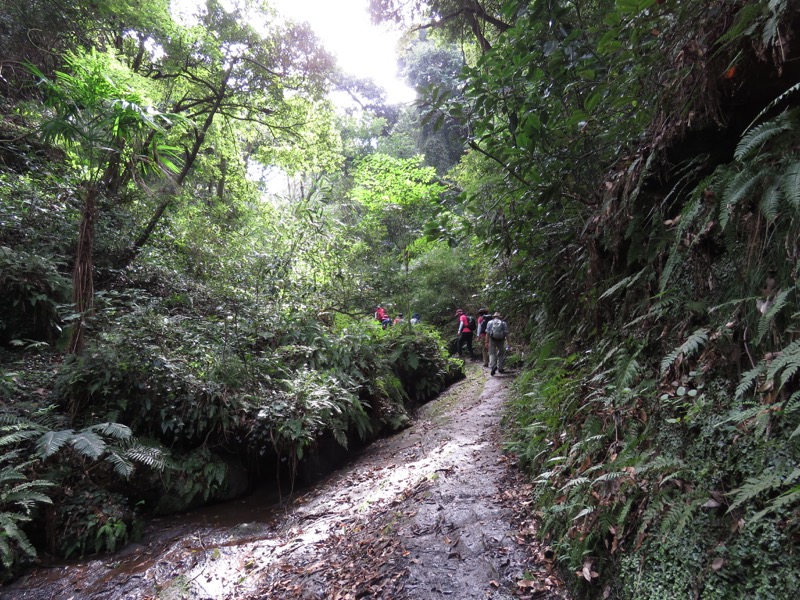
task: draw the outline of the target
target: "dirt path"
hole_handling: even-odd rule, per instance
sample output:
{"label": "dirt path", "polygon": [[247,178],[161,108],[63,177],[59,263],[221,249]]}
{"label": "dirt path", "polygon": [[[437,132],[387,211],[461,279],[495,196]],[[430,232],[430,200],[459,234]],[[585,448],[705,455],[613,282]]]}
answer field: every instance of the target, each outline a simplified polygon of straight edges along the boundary
{"label": "dirt path", "polygon": [[469,377],[419,411],[411,428],[371,445],[359,458],[277,512],[248,500],[229,522],[188,522],[163,528],[121,554],[78,564],[40,569],[0,592],[0,597],[22,600],[181,599],[382,599],[389,600],[566,598],[565,593],[547,558],[549,554],[534,541],[532,525],[520,508],[527,491],[499,449],[499,431],[502,406],[511,377],[488,377],[485,369],[469,364]]}

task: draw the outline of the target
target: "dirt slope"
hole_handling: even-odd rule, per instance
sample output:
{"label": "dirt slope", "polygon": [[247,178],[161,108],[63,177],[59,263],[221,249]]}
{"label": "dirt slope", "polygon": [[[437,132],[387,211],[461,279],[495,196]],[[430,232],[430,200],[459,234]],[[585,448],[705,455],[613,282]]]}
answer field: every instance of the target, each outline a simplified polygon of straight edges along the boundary
{"label": "dirt slope", "polygon": [[548,552],[534,541],[532,526],[522,507],[527,490],[498,447],[501,410],[511,376],[488,377],[485,369],[469,364],[469,377],[419,411],[411,428],[372,445],[359,458],[306,493],[296,496],[277,511],[257,496],[208,511],[179,522],[167,521],[149,530],[142,544],[129,547],[124,553],[82,563],[41,568],[0,592],[0,597],[23,600],[66,599],[287,599],[483,599],[566,598],[562,585],[552,571]]}

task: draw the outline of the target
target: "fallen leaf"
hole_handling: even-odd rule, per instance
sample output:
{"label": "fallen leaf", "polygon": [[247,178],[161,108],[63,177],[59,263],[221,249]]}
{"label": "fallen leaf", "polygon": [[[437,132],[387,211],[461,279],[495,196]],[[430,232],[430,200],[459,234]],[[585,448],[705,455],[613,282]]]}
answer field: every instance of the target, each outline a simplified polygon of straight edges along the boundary
{"label": "fallen leaf", "polygon": [[592,578],[592,562],[588,560],[584,562],[581,573],[585,580],[591,582]]}
{"label": "fallen leaf", "polygon": [[712,563],[712,569],[715,571],[719,571],[722,569],[726,562],[724,558],[716,558]]}

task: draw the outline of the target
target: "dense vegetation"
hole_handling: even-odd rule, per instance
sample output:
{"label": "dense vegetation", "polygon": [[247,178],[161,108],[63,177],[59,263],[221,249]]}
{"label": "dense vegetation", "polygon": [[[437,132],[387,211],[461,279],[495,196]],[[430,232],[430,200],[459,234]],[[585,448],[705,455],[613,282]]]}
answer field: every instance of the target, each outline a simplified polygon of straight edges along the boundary
{"label": "dense vegetation", "polygon": [[[800,7],[794,0],[528,0],[370,0],[374,20],[399,22],[409,30],[402,70],[421,92],[416,107],[388,106],[375,86],[340,73],[308,29],[261,11],[230,10],[211,0],[195,21],[171,19],[168,1],[73,3],[54,12],[50,1],[12,2],[0,33],[4,58],[0,136],[0,446],[0,555],[9,574],[40,550],[72,555],[114,548],[134,534],[139,512],[168,512],[235,495],[255,479],[283,484],[312,475],[323,449],[362,442],[404,425],[414,404],[431,398],[458,374],[459,365],[446,356],[453,309],[489,304],[506,312],[527,355],[510,410],[508,446],[534,481],[533,508],[577,594],[601,598],[795,598],[800,591],[798,512],[800,508],[800,301],[798,297],[800,190],[797,27]],[[379,301],[396,313],[418,310],[432,327],[376,327],[370,313]],[[342,112],[327,99],[332,90],[347,90],[361,108]],[[275,172],[291,184],[277,190]]]}
{"label": "dense vegetation", "polygon": [[[410,281],[440,262],[455,267],[458,251],[420,236],[443,187],[415,152],[378,153],[376,146],[414,148],[409,135],[388,136],[389,120],[400,119],[374,89],[339,72],[307,27],[288,23],[259,10],[230,9],[212,1],[193,19],[173,20],[166,1],[109,3],[99,12],[94,3],[73,3],[68,14],[52,19],[63,8],[46,1],[13,4],[1,33],[4,51],[3,118],[0,128],[0,458],[0,555],[8,577],[42,551],[66,557],[114,549],[135,536],[144,514],[177,512],[207,502],[235,497],[258,485],[277,486],[282,493],[333,468],[350,448],[407,425],[413,407],[430,399],[461,374],[461,364],[448,358],[447,341],[429,325],[380,328],[372,317],[374,303],[383,302],[396,313],[426,302],[426,322],[453,311],[454,291],[439,285],[437,298],[415,296]],[[375,108],[350,115],[338,112],[326,96],[340,87]],[[292,186],[275,185],[276,173],[291,180]]]}

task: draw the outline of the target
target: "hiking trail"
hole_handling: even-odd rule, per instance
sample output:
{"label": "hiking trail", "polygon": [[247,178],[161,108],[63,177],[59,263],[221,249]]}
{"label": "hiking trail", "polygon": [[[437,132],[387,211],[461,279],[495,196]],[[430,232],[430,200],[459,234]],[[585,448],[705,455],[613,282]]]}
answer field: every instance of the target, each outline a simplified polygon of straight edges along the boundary
{"label": "hiking trail", "polygon": [[39,567],[0,591],[0,597],[17,600],[66,600],[291,599],[480,600],[567,599],[567,595],[552,562],[552,553],[536,540],[532,515],[525,509],[531,489],[500,449],[502,408],[512,375],[491,376],[475,363],[466,365],[468,377],[416,412],[412,427],[367,446],[355,459],[308,490],[297,491],[279,507],[257,493],[239,501],[209,507],[180,518],[165,517],[148,524],[141,542],[127,546],[120,552],[70,563]]}

